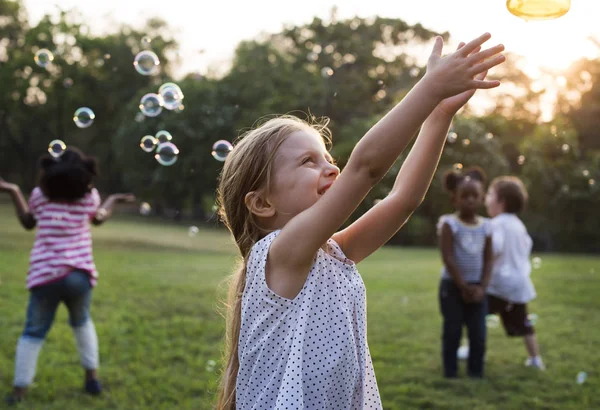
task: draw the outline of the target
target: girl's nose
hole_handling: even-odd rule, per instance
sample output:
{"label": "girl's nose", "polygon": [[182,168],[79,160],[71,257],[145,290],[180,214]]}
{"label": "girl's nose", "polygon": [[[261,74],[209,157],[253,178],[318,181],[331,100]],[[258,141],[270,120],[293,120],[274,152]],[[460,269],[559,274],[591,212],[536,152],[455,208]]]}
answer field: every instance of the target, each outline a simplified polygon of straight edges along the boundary
{"label": "girl's nose", "polygon": [[329,164],[326,170],[326,175],[329,176],[338,176],[340,172],[339,168],[335,165],[331,164]]}

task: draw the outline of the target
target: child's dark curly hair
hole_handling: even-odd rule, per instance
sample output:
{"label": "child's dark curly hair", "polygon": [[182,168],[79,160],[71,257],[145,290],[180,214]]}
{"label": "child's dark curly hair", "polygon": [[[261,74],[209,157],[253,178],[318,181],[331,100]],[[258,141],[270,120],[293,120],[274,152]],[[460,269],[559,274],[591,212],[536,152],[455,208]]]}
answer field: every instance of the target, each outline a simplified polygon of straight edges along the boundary
{"label": "child's dark curly hair", "polygon": [[47,198],[52,201],[74,202],[82,198],[92,190],[94,178],[98,175],[98,168],[96,159],[92,157],[88,157],[75,147],[68,147],[59,158],[54,158],[48,154],[42,155],[39,161],[41,169],[39,180],[39,187]]}
{"label": "child's dark curly hair", "polygon": [[452,194],[456,192],[461,183],[471,179],[479,181],[484,185],[485,185],[487,179],[485,171],[481,167],[477,166],[472,166],[461,172],[457,172],[453,170],[450,170],[445,173],[443,179],[443,184],[444,188],[447,192]]}

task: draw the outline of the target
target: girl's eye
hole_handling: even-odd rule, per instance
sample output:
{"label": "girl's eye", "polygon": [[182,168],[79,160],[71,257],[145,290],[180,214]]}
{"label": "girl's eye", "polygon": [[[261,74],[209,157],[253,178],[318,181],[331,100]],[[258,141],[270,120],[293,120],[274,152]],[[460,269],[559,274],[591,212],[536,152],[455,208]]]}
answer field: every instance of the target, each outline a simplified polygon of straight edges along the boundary
{"label": "girl's eye", "polygon": [[302,164],[305,164],[309,162],[312,162],[312,158],[310,157],[305,158],[302,162]]}

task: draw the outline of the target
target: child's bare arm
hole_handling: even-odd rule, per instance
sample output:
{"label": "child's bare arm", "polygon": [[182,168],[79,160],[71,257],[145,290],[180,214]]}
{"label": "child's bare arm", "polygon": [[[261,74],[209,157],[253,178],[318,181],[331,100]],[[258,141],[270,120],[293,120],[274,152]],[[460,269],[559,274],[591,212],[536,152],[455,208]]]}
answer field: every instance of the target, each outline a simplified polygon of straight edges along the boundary
{"label": "child's bare arm", "polygon": [[19,221],[24,228],[28,230],[34,229],[36,225],[36,221],[33,215],[30,211],[29,207],[18,185],[7,182],[0,178],[0,192],[6,192],[10,193],[14,204]]}
{"label": "child's bare arm", "polygon": [[126,202],[131,202],[135,201],[135,196],[132,194],[114,194],[110,195],[98,209],[92,221],[93,224],[97,226],[102,224],[109,219],[112,214],[114,207],[117,203]]}

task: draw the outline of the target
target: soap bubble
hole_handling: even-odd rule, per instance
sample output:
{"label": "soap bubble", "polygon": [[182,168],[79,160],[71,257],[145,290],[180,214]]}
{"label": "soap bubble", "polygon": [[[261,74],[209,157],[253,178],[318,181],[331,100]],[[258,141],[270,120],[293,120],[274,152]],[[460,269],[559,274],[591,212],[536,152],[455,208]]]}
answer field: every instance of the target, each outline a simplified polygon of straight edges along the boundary
{"label": "soap bubble", "polygon": [[162,85],[159,89],[159,93],[163,100],[163,104],[166,109],[171,110],[178,108],[181,104],[184,97],[180,87],[173,83],[167,83]]}
{"label": "soap bubble", "polygon": [[153,51],[145,50],[138,53],[135,57],[133,64],[137,72],[143,75],[152,75],[158,73],[158,68],[160,61],[157,55]]}
{"label": "soap bubble", "polygon": [[463,168],[463,164],[461,163],[455,163],[453,166],[453,171],[456,172],[460,172]]}
{"label": "soap bubble", "polygon": [[485,135],[486,140],[492,140],[494,136],[493,133],[489,132]]}
{"label": "soap bubble", "polygon": [[198,234],[199,230],[198,227],[194,226],[190,226],[188,230],[188,234],[190,237],[194,237]]}
{"label": "soap bubble", "polygon": [[420,72],[420,69],[416,67],[414,67],[409,70],[409,75],[414,78],[418,76]]}
{"label": "soap bubble", "polygon": [[172,136],[168,131],[164,130],[159,130],[155,135],[156,141],[157,139],[158,144],[160,144],[171,141],[172,140]]}
{"label": "soap bubble", "polygon": [[517,160],[517,161],[519,165],[523,165],[525,162],[525,157],[524,155],[520,155]]}
{"label": "soap bubble", "polygon": [[61,156],[64,152],[66,148],[66,144],[61,140],[57,139],[50,142],[48,147],[48,151],[51,156],[55,158],[57,158]]}
{"label": "soap bubble", "polygon": [[489,328],[497,328],[499,325],[499,319],[497,315],[493,314],[489,314],[487,315],[486,316],[486,326]]}
{"label": "soap bubble", "polygon": [[582,171],[582,173],[584,177],[588,177],[590,173],[589,170],[586,169]]}
{"label": "soap bubble", "polygon": [[227,157],[234,147],[228,141],[224,140],[219,140],[213,144],[212,151],[212,155],[215,159],[219,161],[224,162]]}
{"label": "soap bubble", "polygon": [[163,103],[162,97],[160,95],[153,93],[148,93],[143,96],[140,101],[139,107],[142,113],[146,116],[151,117],[155,117],[159,115],[162,111]]}
{"label": "soap bubble", "polygon": [[470,139],[464,139],[463,141],[462,139],[462,144],[463,146],[467,146],[470,145],[471,142]]}
{"label": "soap bubble", "polygon": [[142,47],[146,48],[150,47],[152,41],[151,37],[147,36],[143,36],[141,40]]}
{"label": "soap bubble", "polygon": [[528,313],[527,319],[528,323],[532,326],[535,326],[536,323],[538,318],[537,314],[533,313],[529,314]]}
{"label": "soap bubble", "polygon": [[313,62],[317,61],[319,57],[317,53],[311,52],[309,54],[308,52],[307,59],[312,62]]}
{"label": "soap bubble", "polygon": [[77,126],[77,127],[82,128],[86,128],[92,125],[95,118],[95,114],[90,108],[86,107],[81,107],[76,110],[73,117],[73,120]]}
{"label": "soap bubble", "polygon": [[532,260],[532,265],[534,269],[540,269],[542,264],[542,259],[538,257],[534,257]]}
{"label": "soap bubble", "polygon": [[452,144],[453,143],[457,141],[458,136],[456,132],[449,132],[447,136],[447,142]]}
{"label": "soap bubble", "polygon": [[578,385],[579,384],[584,384],[587,379],[587,373],[585,372],[579,372],[576,379]]}
{"label": "soap bubble", "polygon": [[35,53],[34,58],[35,63],[40,67],[44,68],[48,66],[54,59],[54,56],[52,52],[47,49],[40,49]]}
{"label": "soap bubble", "polygon": [[457,359],[462,360],[467,360],[469,355],[469,346],[467,345],[463,345],[462,347],[461,345],[457,351]]}
{"label": "soap bubble", "polygon": [[73,85],[73,80],[70,78],[68,77],[63,80],[63,87],[68,89],[69,88]]}
{"label": "soap bubble", "polygon": [[153,151],[157,145],[158,143],[157,139],[151,135],[147,135],[141,138],[140,146],[142,150],[148,153]]}
{"label": "soap bubble", "polygon": [[147,202],[143,202],[140,206],[140,214],[144,215],[145,216],[149,215],[151,211],[151,207]]}
{"label": "soap bubble", "polygon": [[166,142],[159,145],[156,152],[155,158],[160,165],[167,166],[171,166],[177,161],[179,152],[178,148],[174,144],[169,142]]}
{"label": "soap bubble", "polygon": [[593,179],[589,179],[588,182],[589,186],[593,187],[594,185],[595,187],[596,181]]}
{"label": "soap bubble", "polygon": [[570,150],[570,146],[566,143],[561,146],[561,149],[563,153],[568,153]]}
{"label": "soap bubble", "polygon": [[322,77],[327,78],[331,77],[334,73],[334,71],[332,68],[328,67],[324,67],[323,69],[322,67],[321,73]]}

